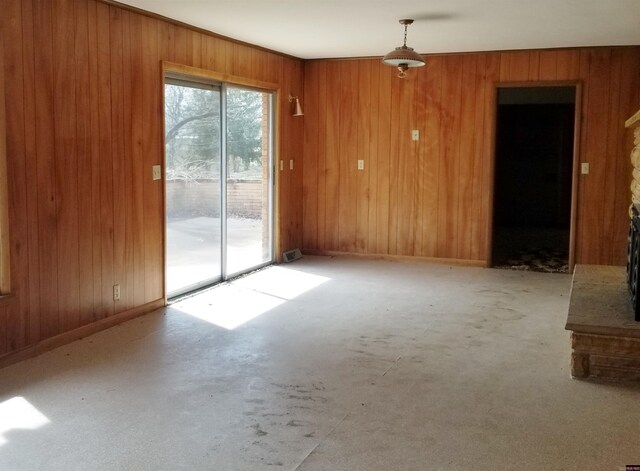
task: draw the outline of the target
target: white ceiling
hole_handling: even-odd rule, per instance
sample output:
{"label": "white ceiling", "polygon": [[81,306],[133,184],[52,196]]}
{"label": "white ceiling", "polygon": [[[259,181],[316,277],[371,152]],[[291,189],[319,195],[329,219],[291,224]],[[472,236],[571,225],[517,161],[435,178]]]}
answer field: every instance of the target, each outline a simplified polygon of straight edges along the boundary
{"label": "white ceiling", "polygon": [[341,57],[380,56],[402,43],[402,28],[396,20],[403,18],[413,18],[417,21],[408,29],[408,45],[422,53],[480,51],[603,45],[640,45],[640,0],[330,0],[119,0],[124,3],[199,27],[226,36],[305,59]]}

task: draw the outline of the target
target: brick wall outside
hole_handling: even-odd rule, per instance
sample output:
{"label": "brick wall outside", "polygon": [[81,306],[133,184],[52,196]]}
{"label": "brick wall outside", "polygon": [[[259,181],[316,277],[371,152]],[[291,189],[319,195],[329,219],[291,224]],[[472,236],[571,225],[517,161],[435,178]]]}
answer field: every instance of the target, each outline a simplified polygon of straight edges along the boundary
{"label": "brick wall outside", "polygon": [[[187,182],[182,180],[166,181],[167,211],[167,219],[176,220],[197,217],[220,217],[219,209],[220,183],[216,180],[204,180]],[[263,182],[259,180],[229,180],[227,184],[228,195],[227,200],[228,213],[230,217],[241,217],[255,219],[261,219],[263,208],[262,202],[263,192]]]}

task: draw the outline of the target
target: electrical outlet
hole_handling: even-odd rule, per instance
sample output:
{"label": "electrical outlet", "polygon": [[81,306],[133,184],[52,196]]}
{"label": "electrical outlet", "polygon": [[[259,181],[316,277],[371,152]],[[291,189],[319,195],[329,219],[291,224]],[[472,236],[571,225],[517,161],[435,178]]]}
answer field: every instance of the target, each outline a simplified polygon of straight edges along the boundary
{"label": "electrical outlet", "polygon": [[119,301],[121,298],[121,293],[120,286],[119,284],[115,284],[113,287],[113,297],[114,301]]}
{"label": "electrical outlet", "polygon": [[357,165],[358,170],[364,170],[364,160],[358,160]]}
{"label": "electrical outlet", "polygon": [[589,174],[589,163],[581,163],[581,174],[585,175]]}
{"label": "electrical outlet", "polygon": [[162,174],[161,167],[160,165],[153,165],[152,168],[152,176],[153,180],[159,180],[162,178]]}

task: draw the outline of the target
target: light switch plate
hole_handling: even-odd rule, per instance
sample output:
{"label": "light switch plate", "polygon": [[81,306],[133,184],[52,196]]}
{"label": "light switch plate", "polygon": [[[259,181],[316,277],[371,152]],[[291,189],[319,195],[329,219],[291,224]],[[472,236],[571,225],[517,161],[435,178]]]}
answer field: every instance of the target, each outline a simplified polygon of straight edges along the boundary
{"label": "light switch plate", "polygon": [[412,140],[415,141],[419,141],[419,137],[420,135],[419,130],[412,130]]}
{"label": "light switch plate", "polygon": [[358,160],[357,166],[358,170],[364,170],[364,160]]}
{"label": "light switch plate", "polygon": [[162,178],[162,174],[161,167],[160,165],[153,165],[152,168],[152,176],[153,180],[159,180]]}
{"label": "light switch plate", "polygon": [[585,175],[589,174],[589,163],[588,163],[585,162],[581,163],[581,174]]}
{"label": "light switch plate", "polygon": [[289,164],[290,164],[289,166],[290,170],[293,170],[294,166],[294,161],[292,160],[290,160]]}

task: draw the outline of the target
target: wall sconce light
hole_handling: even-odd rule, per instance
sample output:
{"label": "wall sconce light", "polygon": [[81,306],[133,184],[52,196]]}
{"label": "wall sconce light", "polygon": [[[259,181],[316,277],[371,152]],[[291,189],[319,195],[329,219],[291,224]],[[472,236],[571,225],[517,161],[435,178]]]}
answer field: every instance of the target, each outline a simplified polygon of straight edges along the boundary
{"label": "wall sconce light", "polygon": [[290,103],[295,101],[295,109],[293,115],[294,116],[303,116],[304,114],[302,108],[300,104],[299,97],[297,96],[292,96],[290,93],[289,97],[289,101]]}

